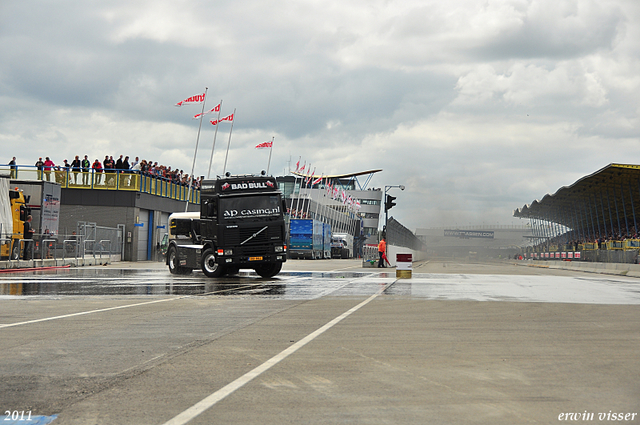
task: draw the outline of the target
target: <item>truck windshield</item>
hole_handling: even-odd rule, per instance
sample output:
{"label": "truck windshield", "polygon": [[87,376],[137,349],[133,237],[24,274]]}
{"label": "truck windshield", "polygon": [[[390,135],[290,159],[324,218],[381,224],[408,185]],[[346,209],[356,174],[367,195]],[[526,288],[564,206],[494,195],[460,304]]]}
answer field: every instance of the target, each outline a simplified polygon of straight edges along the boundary
{"label": "truck windshield", "polygon": [[282,206],[280,194],[274,195],[266,195],[244,196],[225,198],[220,198],[220,209],[222,217],[226,220],[235,219],[268,218],[279,218],[282,214]]}

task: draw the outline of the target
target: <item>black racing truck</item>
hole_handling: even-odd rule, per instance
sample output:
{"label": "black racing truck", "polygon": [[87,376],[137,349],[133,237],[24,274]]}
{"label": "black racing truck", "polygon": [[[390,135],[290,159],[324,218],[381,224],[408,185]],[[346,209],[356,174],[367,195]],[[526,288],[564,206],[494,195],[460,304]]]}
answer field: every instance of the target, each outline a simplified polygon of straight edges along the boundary
{"label": "black racing truck", "polygon": [[202,181],[200,192],[200,213],[174,213],[169,218],[169,243],[167,249],[166,262],[172,274],[189,274],[193,269],[201,268],[207,277],[219,277],[226,274],[236,274],[242,268],[254,269],[261,277],[272,277],[279,273],[286,258],[286,233],[284,217],[285,205],[274,177],[243,175]]}

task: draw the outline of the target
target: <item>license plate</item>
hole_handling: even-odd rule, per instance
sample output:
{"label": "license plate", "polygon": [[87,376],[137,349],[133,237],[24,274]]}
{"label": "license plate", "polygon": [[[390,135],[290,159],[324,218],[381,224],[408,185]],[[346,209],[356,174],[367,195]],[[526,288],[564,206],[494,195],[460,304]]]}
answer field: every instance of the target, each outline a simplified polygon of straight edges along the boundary
{"label": "license plate", "polygon": [[263,257],[259,256],[261,257],[249,257],[249,261],[259,261],[263,260]]}

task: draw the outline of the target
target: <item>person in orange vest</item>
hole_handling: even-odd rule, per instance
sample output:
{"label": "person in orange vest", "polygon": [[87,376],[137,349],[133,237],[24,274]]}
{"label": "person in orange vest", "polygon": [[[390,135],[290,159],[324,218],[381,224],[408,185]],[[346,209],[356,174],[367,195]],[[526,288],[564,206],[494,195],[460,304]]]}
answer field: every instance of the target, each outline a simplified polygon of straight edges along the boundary
{"label": "person in orange vest", "polygon": [[386,258],[386,242],[384,236],[380,241],[378,245],[379,260],[378,265],[379,269],[381,266],[382,268],[386,267],[384,263]]}

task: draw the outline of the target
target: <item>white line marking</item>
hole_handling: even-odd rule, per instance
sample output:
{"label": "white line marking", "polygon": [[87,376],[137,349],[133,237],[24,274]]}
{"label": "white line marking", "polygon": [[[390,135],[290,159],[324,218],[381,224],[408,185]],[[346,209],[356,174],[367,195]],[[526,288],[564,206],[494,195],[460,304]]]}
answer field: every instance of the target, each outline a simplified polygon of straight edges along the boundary
{"label": "white line marking", "polygon": [[170,298],[164,299],[151,301],[140,303],[126,305],[107,308],[87,311],[64,315],[44,318],[21,322],[8,324],[0,325],[0,329],[28,324],[60,319],[84,315],[101,312],[132,307],[162,302],[175,300],[178,298]]}
{"label": "white line marking", "polygon": [[215,294],[230,291],[256,286],[260,286],[264,284],[251,284],[228,289],[210,292],[194,295],[188,295],[145,302],[120,306],[87,311],[64,315],[44,318],[21,322],[8,324],[0,324],[0,329],[17,326],[41,322],[66,318],[114,310],[151,304],[169,301],[173,301],[183,299],[192,296],[202,296]]}
{"label": "white line marking", "polygon": [[218,390],[165,423],[164,425],[182,425],[187,423],[207,410],[223,399],[271,368],[325,332],[350,315],[366,305],[377,297],[386,289],[396,281],[387,284],[367,299],[329,322],[304,338],[300,340],[254,369]]}

